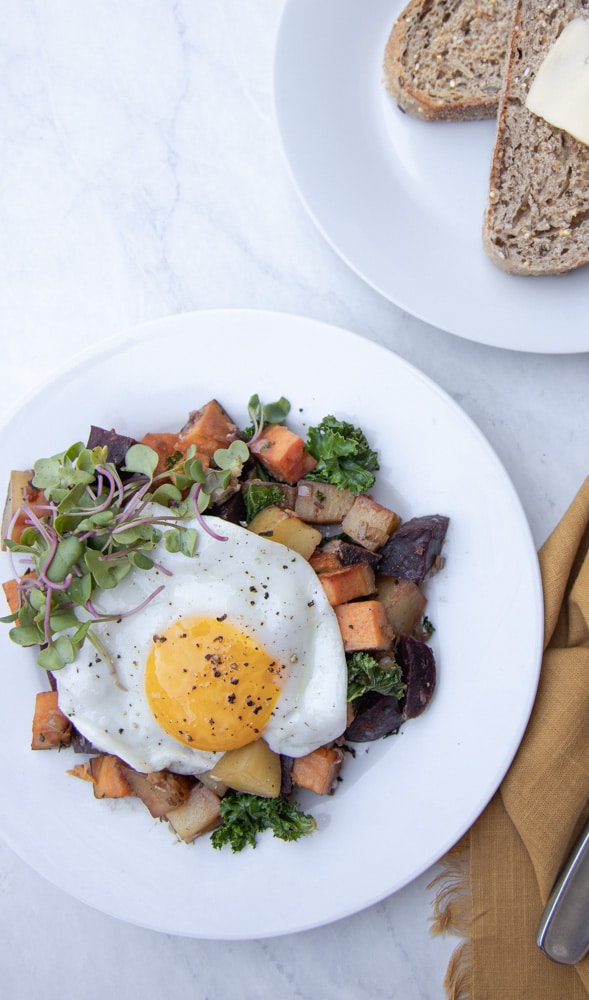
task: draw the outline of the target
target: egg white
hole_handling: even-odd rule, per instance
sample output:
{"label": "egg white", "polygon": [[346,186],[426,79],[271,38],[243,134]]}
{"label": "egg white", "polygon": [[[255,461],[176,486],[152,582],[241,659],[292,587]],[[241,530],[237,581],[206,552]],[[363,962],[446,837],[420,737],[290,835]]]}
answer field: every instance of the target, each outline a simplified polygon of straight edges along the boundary
{"label": "egg white", "polygon": [[[222,754],[202,751],[179,742],[160,728],[148,705],[144,682],[145,665],[154,637],[184,615],[227,616],[241,631],[256,638],[272,655],[291,667],[273,714],[262,736],[275,752],[299,757],[342,735],[346,722],[347,667],[338,622],[315,573],[306,560],[289,548],[218,518],[206,517],[211,529],[227,539],[219,542],[194,521],[188,524],[199,532],[196,556],[167,552],[162,541],[152,555],[155,565],[151,570],[132,569],[114,590],[101,591],[94,603],[101,614],[118,615],[138,606],[163,583],[165,589],[142,609],[122,619],[91,626],[109,656],[110,665],[87,640],[74,661],[55,674],[60,708],[73,722],[78,731],[99,750],[115,754],[142,773],[166,768],[182,774],[198,774],[210,769]],[[158,563],[173,575],[163,573]]]}

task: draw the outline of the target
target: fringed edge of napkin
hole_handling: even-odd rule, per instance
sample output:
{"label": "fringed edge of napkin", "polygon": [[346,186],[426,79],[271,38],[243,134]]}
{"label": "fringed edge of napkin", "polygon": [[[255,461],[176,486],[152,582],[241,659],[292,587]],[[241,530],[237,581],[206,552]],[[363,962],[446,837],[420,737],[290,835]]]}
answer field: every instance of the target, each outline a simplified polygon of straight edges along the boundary
{"label": "fringed edge of napkin", "polygon": [[444,857],[440,862],[440,872],[427,887],[435,890],[431,931],[434,936],[450,933],[461,940],[451,955],[444,980],[444,986],[448,1000],[472,1000],[473,993],[472,970],[472,958],[470,938],[471,921],[470,862],[470,849],[469,834],[466,834]]}

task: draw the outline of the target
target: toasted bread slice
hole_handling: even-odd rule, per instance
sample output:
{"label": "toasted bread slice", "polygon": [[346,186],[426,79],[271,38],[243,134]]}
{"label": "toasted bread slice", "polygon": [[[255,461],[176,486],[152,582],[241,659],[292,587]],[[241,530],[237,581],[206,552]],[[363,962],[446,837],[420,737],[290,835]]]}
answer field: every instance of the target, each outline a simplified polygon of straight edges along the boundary
{"label": "toasted bread slice", "polygon": [[402,110],[427,121],[471,120],[495,117],[497,110],[512,18],[513,0],[411,0],[394,24],[386,46],[384,60],[384,78],[387,89]]}
{"label": "toasted bread slice", "polygon": [[483,244],[491,259],[505,271],[522,275],[560,274],[589,262],[589,147],[530,112],[525,104],[530,85],[550,48],[568,22],[578,16],[589,16],[589,0],[515,0],[514,20],[506,70],[505,85],[499,108],[496,138],[491,164],[489,194],[483,228]]}

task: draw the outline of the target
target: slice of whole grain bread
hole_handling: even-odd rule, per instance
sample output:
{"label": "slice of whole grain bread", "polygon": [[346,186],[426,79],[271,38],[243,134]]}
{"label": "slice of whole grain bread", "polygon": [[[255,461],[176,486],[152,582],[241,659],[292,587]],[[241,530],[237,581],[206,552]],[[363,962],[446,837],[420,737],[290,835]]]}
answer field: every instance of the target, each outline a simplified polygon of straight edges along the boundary
{"label": "slice of whole grain bread", "polygon": [[496,115],[511,24],[513,0],[411,0],[394,23],[386,45],[384,59],[384,78],[387,89],[402,110],[428,121],[488,119]]}
{"label": "slice of whole grain bread", "polygon": [[589,262],[589,148],[567,133],[552,126],[526,108],[525,103],[530,84],[550,48],[568,22],[578,16],[589,17],[589,0],[515,0],[514,21],[506,70],[505,83],[498,114],[497,129],[490,174],[489,196],[483,224],[483,244],[491,260],[507,272],[523,275],[561,274]]}

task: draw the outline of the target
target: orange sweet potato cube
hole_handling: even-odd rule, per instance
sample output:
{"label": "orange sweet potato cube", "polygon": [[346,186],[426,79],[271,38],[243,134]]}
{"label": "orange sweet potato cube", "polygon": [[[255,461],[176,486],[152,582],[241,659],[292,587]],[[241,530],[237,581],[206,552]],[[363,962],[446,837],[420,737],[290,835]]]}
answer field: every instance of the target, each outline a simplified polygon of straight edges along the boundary
{"label": "orange sweet potato cube", "polygon": [[304,442],[302,438],[284,425],[278,424],[269,424],[257,438],[253,439],[250,445],[250,450],[269,473],[277,480],[290,484],[296,483],[315,467],[316,461],[309,453],[304,451]]}
{"label": "orange sweet potato cube", "polygon": [[295,785],[309,789],[320,795],[330,794],[341,769],[343,758],[343,751],[338,747],[321,747],[302,757],[293,759],[292,780]]}
{"label": "orange sweet potato cube", "polygon": [[320,579],[329,602],[333,606],[346,603],[361,597],[365,597],[375,593],[376,588],[375,575],[371,566],[364,561],[340,568],[322,573]]}
{"label": "orange sweet potato cube", "polygon": [[392,640],[393,632],[388,622],[386,612],[382,603],[376,599],[368,599],[337,605],[334,609],[337,617],[344,645],[345,652],[384,650],[388,648]]}
{"label": "orange sweet potato cube", "polygon": [[12,579],[2,584],[2,587],[10,612],[14,613],[19,610],[20,603],[18,591],[18,585],[16,580]]}
{"label": "orange sweet potato cube", "polygon": [[60,748],[71,745],[72,727],[71,721],[59,710],[57,691],[51,690],[37,693],[35,700],[35,707],[32,726],[32,733],[31,748],[35,750]]}
{"label": "orange sweet potato cube", "polygon": [[187,422],[178,435],[175,444],[177,450],[185,452],[191,444],[195,445],[197,451],[211,458],[217,449],[226,448],[236,437],[239,431],[238,427],[217,400],[213,399],[200,409],[191,413]]}
{"label": "orange sweet potato cube", "polygon": [[90,772],[94,787],[94,794],[96,798],[118,798],[132,796],[134,792],[126,776],[127,771],[126,767],[120,759],[114,755],[108,754],[102,754],[91,759],[90,764]]}

